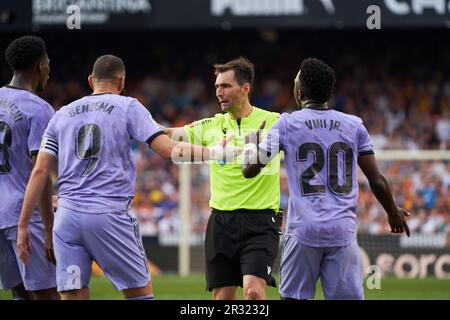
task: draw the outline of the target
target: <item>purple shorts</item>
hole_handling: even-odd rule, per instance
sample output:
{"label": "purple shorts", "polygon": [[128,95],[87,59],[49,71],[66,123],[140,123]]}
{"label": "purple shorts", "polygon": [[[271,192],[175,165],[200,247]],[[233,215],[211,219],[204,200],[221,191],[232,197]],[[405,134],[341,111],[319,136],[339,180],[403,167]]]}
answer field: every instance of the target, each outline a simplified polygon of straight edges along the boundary
{"label": "purple shorts", "polygon": [[44,228],[42,222],[34,222],[29,224],[30,237],[31,243],[31,249],[28,266],[25,266],[23,262],[19,258],[16,246],[18,229],[17,227],[12,227],[0,230],[0,289],[4,290],[11,289],[22,283],[27,290],[31,291],[35,291],[52,288],[56,288],[56,283],[55,266],[47,260],[45,253],[44,238]]}
{"label": "purple shorts", "polygon": [[319,247],[312,247],[301,244],[298,239],[292,236],[285,236],[283,247],[280,275],[280,294],[283,298],[302,299],[313,299],[315,295],[316,283],[320,277],[325,299],[350,299],[359,300],[364,299],[363,284],[363,272],[362,261],[358,245],[356,239],[350,245],[342,247],[323,248]]}
{"label": "purple shorts", "polygon": [[145,287],[150,280],[150,275],[147,265],[147,260],[137,222],[135,217],[124,211],[98,214],[88,213],[83,213],[66,208],[60,206],[56,212],[53,233],[55,254],[57,261],[57,270],[56,274],[58,291],[66,291],[88,287],[92,271],[92,263],[94,259],[106,276],[112,283],[117,290]]}

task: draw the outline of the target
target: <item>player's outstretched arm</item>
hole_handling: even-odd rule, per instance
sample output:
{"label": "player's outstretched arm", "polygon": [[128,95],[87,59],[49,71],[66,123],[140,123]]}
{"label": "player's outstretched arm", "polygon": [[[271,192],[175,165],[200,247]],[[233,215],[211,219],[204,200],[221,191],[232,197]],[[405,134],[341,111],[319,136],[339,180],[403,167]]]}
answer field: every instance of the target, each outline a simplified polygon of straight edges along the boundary
{"label": "player's outstretched arm", "polygon": [[161,134],[151,141],[148,145],[150,148],[165,159],[171,159],[171,157],[172,151],[176,144],[176,142],[172,140],[165,134]]}
{"label": "player's outstretched arm", "polygon": [[383,174],[379,171],[374,154],[370,154],[366,155],[358,156],[358,164],[368,180],[371,189],[377,199],[385,210],[388,216],[388,221],[390,225],[392,233],[401,233],[405,232],[408,237],[410,236],[410,231],[407,223],[404,217],[411,215],[406,210],[397,206],[393,197],[387,181]]}
{"label": "player's outstretched arm", "polygon": [[155,151],[159,155],[166,159],[171,159],[174,161],[183,161],[183,160],[187,162],[194,161],[194,159],[199,159],[200,161],[203,159],[204,147],[191,145],[187,143],[183,143],[177,142],[171,139],[167,135],[163,134],[157,137],[150,142],[149,147]]}
{"label": "player's outstretched arm", "polygon": [[167,159],[171,159],[175,162],[200,162],[210,160],[221,160],[223,159],[228,161],[233,160],[241,153],[241,149],[228,145],[228,142],[232,140],[234,136],[232,135],[218,145],[213,147],[204,147],[182,142],[175,142],[166,135],[160,135],[151,141],[148,147],[152,148],[158,154]]}
{"label": "player's outstretched arm", "polygon": [[187,142],[188,140],[188,138],[186,132],[183,127],[177,127],[169,128],[161,127],[166,135],[170,137],[172,140],[180,142]]}
{"label": "player's outstretched arm", "polygon": [[[44,152],[40,152],[37,157],[36,164],[33,169],[31,176],[26,189],[25,196],[18,225],[18,232],[17,247],[21,260],[26,264],[28,264],[31,247],[28,225],[34,210],[45,188],[49,186],[47,184],[51,168],[54,164],[56,158],[48,153]],[[53,214],[52,210],[45,210],[40,213],[43,215],[43,222],[49,225],[53,225]],[[50,202],[44,206],[48,208],[52,208],[51,197],[46,194],[43,199]]]}

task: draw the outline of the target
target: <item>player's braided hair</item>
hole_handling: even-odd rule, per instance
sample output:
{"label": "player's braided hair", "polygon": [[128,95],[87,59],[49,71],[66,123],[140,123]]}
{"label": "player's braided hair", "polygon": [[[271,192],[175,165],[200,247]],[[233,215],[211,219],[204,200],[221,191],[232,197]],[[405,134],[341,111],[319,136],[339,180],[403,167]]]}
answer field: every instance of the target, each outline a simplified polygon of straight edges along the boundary
{"label": "player's braided hair", "polygon": [[330,98],[331,95],[334,90],[335,80],[335,74],[333,69],[321,60],[314,58],[307,58],[301,62],[300,80],[301,90],[305,98],[313,100],[314,102],[323,103],[327,102]]}
{"label": "player's braided hair", "polygon": [[7,48],[5,52],[5,59],[7,63],[13,71],[27,71],[31,69],[36,63],[46,55],[46,46],[44,41],[42,38],[34,36],[23,36],[12,41]]}

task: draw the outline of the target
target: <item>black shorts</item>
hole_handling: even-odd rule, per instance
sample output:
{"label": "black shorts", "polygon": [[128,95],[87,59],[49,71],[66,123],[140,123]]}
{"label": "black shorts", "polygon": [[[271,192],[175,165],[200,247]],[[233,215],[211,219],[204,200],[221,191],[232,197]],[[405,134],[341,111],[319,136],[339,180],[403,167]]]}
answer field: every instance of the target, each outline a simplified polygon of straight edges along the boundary
{"label": "black shorts", "polygon": [[205,242],[206,284],[209,291],[216,288],[231,286],[243,286],[243,275],[253,275],[265,279],[268,285],[276,287],[276,281],[271,275],[279,244],[279,229],[275,212],[271,210],[249,210],[219,211],[213,210],[208,222]]}

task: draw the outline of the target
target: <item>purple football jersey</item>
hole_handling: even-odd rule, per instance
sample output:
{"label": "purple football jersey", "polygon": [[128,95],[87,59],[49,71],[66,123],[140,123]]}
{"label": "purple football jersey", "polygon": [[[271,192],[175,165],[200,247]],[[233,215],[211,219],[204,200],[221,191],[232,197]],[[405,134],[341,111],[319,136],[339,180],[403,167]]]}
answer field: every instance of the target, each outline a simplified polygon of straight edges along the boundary
{"label": "purple football jersey", "polygon": [[[9,86],[0,88],[0,210],[0,229],[17,226],[21,210],[25,192],[32,168],[32,163],[31,156],[37,154],[43,134],[48,123],[54,113],[53,108],[45,101],[36,95],[26,90]],[[40,221],[39,212],[35,208],[30,222]]]}
{"label": "purple football jersey", "polygon": [[161,129],[157,126],[148,110],[134,98],[111,94],[99,94],[83,97],[60,109],[51,120],[45,132],[41,150],[52,154],[58,158],[58,205],[82,212],[98,213],[124,210],[134,195],[136,173],[134,156],[131,150],[131,144],[132,138],[141,142],[150,140],[162,133]]}
{"label": "purple football jersey", "polygon": [[325,110],[318,110],[306,108],[289,114],[283,114],[279,121],[273,126],[260,146],[264,150],[275,153],[280,149],[284,151],[289,190],[290,195],[286,229],[286,234],[296,236],[302,244],[314,247],[336,247],[349,245],[357,237],[356,212],[358,197],[357,168],[357,159],[360,154],[373,154],[373,148],[367,131],[360,118],[329,109]]}

